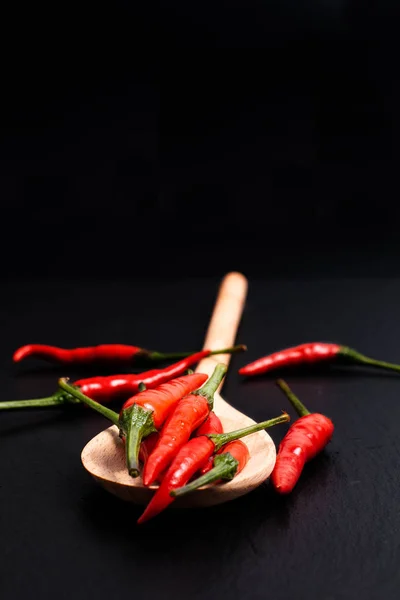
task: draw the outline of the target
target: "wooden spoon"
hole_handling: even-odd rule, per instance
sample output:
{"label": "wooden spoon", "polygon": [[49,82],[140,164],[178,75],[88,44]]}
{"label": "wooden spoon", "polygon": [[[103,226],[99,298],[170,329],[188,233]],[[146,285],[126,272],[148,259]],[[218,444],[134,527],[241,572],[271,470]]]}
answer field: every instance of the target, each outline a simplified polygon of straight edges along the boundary
{"label": "wooden spoon", "polygon": [[[124,500],[140,504],[147,504],[158,485],[144,487],[141,478],[130,478],[126,468],[124,447],[116,426],[111,426],[93,438],[84,448],[81,455],[83,465],[96,481],[108,491]],[[276,457],[275,445],[267,432],[261,431],[242,439],[248,446],[251,458],[243,471],[230,482],[205,486],[175,501],[175,506],[208,506],[225,502],[250,492],[268,478],[274,466]],[[242,274],[233,272],[226,275],[222,281],[203,347],[210,349],[224,348],[233,345],[245,302],[247,287],[247,280]],[[217,391],[214,401],[214,411],[220,418],[226,431],[230,431],[251,425],[254,421],[228,404]],[[230,354],[223,354],[203,359],[195,370],[210,375],[218,362],[228,364],[230,360]]]}

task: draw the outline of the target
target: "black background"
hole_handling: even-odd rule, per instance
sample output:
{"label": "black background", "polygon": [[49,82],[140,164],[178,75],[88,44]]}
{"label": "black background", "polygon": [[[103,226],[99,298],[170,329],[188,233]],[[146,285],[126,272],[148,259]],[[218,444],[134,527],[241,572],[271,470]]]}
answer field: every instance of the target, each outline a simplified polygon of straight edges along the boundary
{"label": "black background", "polygon": [[[133,6],[125,1],[106,7],[70,3],[9,8],[4,20],[0,160],[2,311],[2,399],[32,397],[52,392],[56,371],[16,373],[9,361],[15,347],[33,340],[72,346],[118,340],[164,350],[200,347],[220,277],[229,269],[243,270],[251,282],[240,338],[249,345],[248,358],[308,339],[328,339],[350,344],[369,354],[399,362],[397,323],[399,299],[399,134],[398,6],[390,2],[252,2],[245,2]],[[56,592],[62,597],[130,593],[143,596],[232,596],[335,599],[396,597],[398,556],[397,411],[396,378],[373,375],[351,376],[332,372],[289,379],[313,409],[330,413],[338,429],[329,451],[310,465],[297,491],[285,501],[276,498],[267,484],[249,496],[224,507],[176,516],[172,511],[140,531],[134,526],[138,511],[107,496],[92,483],[79,464],[80,449],[105,423],[94,415],[37,412],[1,415],[1,463],[2,597],[22,597],[32,592],[45,599]],[[267,395],[271,414],[282,406],[271,379],[243,384],[231,372],[224,391],[228,400],[258,420],[265,417]]]}
{"label": "black background", "polygon": [[179,276],[189,271],[195,274],[219,273],[228,265],[261,273],[363,271],[398,268],[398,184],[399,78],[397,66],[397,3],[295,2],[202,3],[201,8],[174,1],[166,6],[141,8],[117,1],[111,10],[100,6],[62,4],[53,9],[40,5],[22,21],[12,14],[8,22],[8,43],[2,83],[2,131],[0,149],[0,191],[2,202],[2,270],[8,275],[38,273],[47,276],[68,272],[71,276],[149,274]]}

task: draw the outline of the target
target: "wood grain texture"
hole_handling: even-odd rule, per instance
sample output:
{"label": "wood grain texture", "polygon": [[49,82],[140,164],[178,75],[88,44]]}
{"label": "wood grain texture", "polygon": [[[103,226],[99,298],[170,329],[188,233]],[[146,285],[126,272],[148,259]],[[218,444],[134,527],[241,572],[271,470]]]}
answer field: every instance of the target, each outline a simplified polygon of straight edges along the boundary
{"label": "wood grain texture", "polygon": [[[149,501],[157,486],[144,487],[141,478],[132,479],[126,469],[124,448],[116,427],[112,426],[94,437],[84,448],[81,455],[83,465],[96,481],[108,491],[124,500],[144,505]],[[251,458],[243,471],[231,481],[223,484],[205,486],[186,496],[176,500],[175,505],[184,507],[197,506],[208,506],[223,503],[248,493],[268,478],[274,466],[276,457],[275,445],[267,432],[263,431],[251,435],[243,440],[248,446]],[[204,347],[212,349],[230,346],[234,344],[237,330],[244,307],[247,291],[247,280],[241,273],[229,273],[223,279],[219,289],[215,305],[205,339]],[[251,425],[254,421],[227,403],[217,391],[214,398],[214,410],[221,419],[225,431],[230,431]],[[230,355],[226,354],[207,358],[200,362],[196,371],[211,374],[219,361],[229,365]]]}

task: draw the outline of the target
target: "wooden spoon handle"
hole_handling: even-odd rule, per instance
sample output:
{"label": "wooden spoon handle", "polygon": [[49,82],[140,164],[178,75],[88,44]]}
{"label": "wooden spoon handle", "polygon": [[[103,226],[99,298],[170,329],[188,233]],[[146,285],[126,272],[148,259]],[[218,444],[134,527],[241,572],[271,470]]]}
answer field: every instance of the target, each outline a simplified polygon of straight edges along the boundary
{"label": "wooden spoon handle", "polygon": [[[220,285],[214,308],[204,343],[204,348],[211,349],[223,348],[233,346],[243,310],[247,293],[248,281],[241,273],[235,272],[231,272],[224,277]],[[196,371],[205,373],[209,375],[213,372],[216,363],[223,363],[228,366],[231,356],[230,354],[220,354],[202,360],[198,365]]]}

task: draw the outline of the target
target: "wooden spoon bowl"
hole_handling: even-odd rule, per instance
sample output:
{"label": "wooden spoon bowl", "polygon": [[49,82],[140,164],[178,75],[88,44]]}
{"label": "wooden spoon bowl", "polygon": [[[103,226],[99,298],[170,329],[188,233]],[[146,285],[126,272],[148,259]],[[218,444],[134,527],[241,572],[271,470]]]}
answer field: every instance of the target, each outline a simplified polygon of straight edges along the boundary
{"label": "wooden spoon bowl", "polygon": [[[140,504],[147,504],[158,485],[144,487],[141,477],[134,479],[127,472],[125,458],[125,450],[116,426],[112,426],[95,436],[84,448],[81,455],[83,465],[93,478],[109,492],[124,500]],[[268,478],[274,466],[276,458],[275,444],[265,430],[253,434],[243,439],[250,451],[250,459],[244,470],[230,482],[205,486],[185,496],[176,499],[174,505],[184,507],[209,506],[225,502],[250,492]],[[233,345],[245,302],[247,290],[247,279],[239,273],[229,273],[222,281],[204,345],[207,349],[215,349]],[[254,424],[254,421],[228,404],[217,391],[214,398],[214,411],[220,417],[225,431],[230,431]],[[229,364],[230,355],[224,354],[207,358],[200,362],[196,370],[210,375],[217,363]]]}

